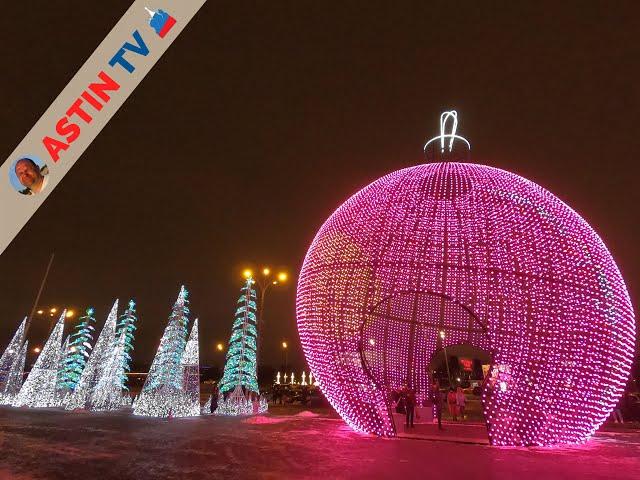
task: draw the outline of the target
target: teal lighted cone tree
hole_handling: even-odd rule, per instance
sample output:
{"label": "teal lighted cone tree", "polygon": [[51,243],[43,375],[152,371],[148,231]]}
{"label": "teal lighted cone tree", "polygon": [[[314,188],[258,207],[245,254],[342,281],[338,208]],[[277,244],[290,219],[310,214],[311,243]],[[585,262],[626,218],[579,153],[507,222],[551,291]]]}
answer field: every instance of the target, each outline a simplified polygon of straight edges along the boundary
{"label": "teal lighted cone tree", "polygon": [[241,387],[245,393],[254,392],[259,393],[257,377],[257,342],[256,313],[256,293],[254,287],[254,281],[250,276],[242,288],[238,301],[224,369],[223,376],[220,382],[219,390],[222,394],[232,391],[237,387]]}
{"label": "teal lighted cone tree", "polygon": [[162,417],[175,416],[184,397],[183,392],[183,367],[181,363],[187,341],[189,308],[188,307],[188,292],[183,285],[172,310],[168,323],[140,394],[136,399],[133,406],[134,414],[139,415]]}
{"label": "teal lighted cone tree", "polygon": [[64,406],[68,410],[91,408],[91,396],[99,381],[114,351],[113,347],[116,340],[115,334],[116,328],[118,304],[117,298],[112,307],[93,349],[88,361],[72,394],[65,397]]}
{"label": "teal lighted cone tree", "polygon": [[91,352],[95,329],[94,309],[90,307],[86,310],[85,315],[80,318],[80,323],[77,325],[74,333],[70,335],[70,340],[69,347],[64,360],[64,369],[62,375],[60,387],[65,390],[70,391],[74,390],[81,376]]}

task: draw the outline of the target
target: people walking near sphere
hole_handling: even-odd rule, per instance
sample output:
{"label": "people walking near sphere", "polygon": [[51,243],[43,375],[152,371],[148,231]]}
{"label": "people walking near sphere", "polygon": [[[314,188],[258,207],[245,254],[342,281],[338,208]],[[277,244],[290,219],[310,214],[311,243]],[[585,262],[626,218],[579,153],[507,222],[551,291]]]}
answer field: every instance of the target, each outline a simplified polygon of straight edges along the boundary
{"label": "people walking near sphere", "polygon": [[456,395],[455,391],[453,387],[450,387],[449,391],[447,395],[447,401],[449,412],[452,417],[453,421],[457,421],[457,412]]}
{"label": "people walking near sphere", "polygon": [[461,421],[464,421],[465,417],[465,411],[466,399],[463,391],[461,387],[459,386],[458,385],[456,392],[456,402],[457,412],[460,416]]}
{"label": "people walking near sphere", "polygon": [[440,387],[439,382],[435,379],[431,386],[430,395],[430,399],[433,405],[435,415],[437,419],[438,425],[438,430],[443,430],[441,422],[442,417],[443,401],[443,396]]}
{"label": "people walking near sphere", "polygon": [[402,395],[404,398],[405,407],[406,415],[406,428],[414,428],[414,418],[416,399],[416,395],[414,390],[409,388],[405,384]]}

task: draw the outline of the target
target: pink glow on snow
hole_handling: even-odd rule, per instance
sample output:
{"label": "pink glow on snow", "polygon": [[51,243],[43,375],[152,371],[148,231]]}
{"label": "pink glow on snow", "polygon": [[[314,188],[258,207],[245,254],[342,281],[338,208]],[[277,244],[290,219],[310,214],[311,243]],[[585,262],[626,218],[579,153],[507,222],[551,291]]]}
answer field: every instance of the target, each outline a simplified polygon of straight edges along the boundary
{"label": "pink glow on snow", "polygon": [[347,424],[357,431],[392,436],[395,430],[389,409],[389,390],[410,383],[422,399],[428,390],[428,365],[434,353],[443,347],[438,331],[446,331],[445,345],[470,344],[490,352],[494,363],[482,397],[492,445],[555,445],[585,442],[608,416],[624,389],[634,352],[635,324],[633,311],[622,276],[602,240],[580,216],[547,190],[517,175],[491,167],[461,163],[436,163],[400,170],[375,181],[345,202],[321,227],[306,256],[299,279],[297,295],[298,328],[305,356],[325,395]]}

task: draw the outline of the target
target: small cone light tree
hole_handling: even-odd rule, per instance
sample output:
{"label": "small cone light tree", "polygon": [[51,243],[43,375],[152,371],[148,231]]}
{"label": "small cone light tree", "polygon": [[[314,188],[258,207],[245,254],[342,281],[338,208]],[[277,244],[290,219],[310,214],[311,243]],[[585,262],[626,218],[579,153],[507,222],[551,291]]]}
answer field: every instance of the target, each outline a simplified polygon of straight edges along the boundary
{"label": "small cone light tree", "polygon": [[122,380],[121,384],[124,389],[128,391],[126,374],[130,372],[131,362],[131,357],[130,353],[133,349],[134,333],[137,327],[136,326],[137,319],[134,300],[132,298],[128,304],[128,308],[121,317],[117,326],[116,337],[122,341],[122,352],[120,353],[122,356]]}
{"label": "small cone light tree", "polygon": [[28,349],[28,341],[25,341],[22,346],[14,364],[11,369],[8,376],[3,389],[0,393],[0,405],[11,405],[14,399],[21,389],[23,382],[24,370],[26,358],[26,353]]}
{"label": "small cone light tree", "polygon": [[181,361],[183,380],[182,386],[183,394],[183,404],[174,415],[177,416],[196,416],[200,415],[200,385],[199,362],[198,323],[198,319],[195,319]]}
{"label": "small cone light tree", "polygon": [[18,360],[23,341],[26,320],[26,316],[16,331],[12,339],[0,358],[0,394],[5,393],[7,384],[9,380],[10,373]]}
{"label": "small cone light tree", "polygon": [[118,306],[118,300],[115,301],[89,358],[72,393],[65,398],[64,405],[67,410],[90,408],[90,402],[92,393],[98,382],[113,352]]}
{"label": "small cone light tree", "polygon": [[70,349],[70,337],[68,334],[61,348],[56,383],[56,392],[54,406],[61,406],[64,404],[64,400],[69,391],[66,387],[63,380],[66,372],[66,361],[72,352]]}
{"label": "small cone light tree", "polygon": [[66,314],[66,310],[64,310],[61,315],[52,332],[22,387],[12,403],[13,406],[19,407],[23,406],[34,407],[51,407],[57,405],[57,392],[58,376],[62,355],[62,339],[63,335],[64,321]]}
{"label": "small cone light tree", "polygon": [[68,392],[72,392],[75,388],[81,376],[91,352],[95,329],[94,327],[95,321],[93,308],[87,308],[85,315],[80,318],[80,322],[76,327],[75,331],[70,337],[69,349],[65,357],[64,366],[60,387]]}
{"label": "small cone light tree", "polygon": [[259,408],[254,409],[252,399],[258,397],[259,391],[257,376],[257,344],[256,311],[256,293],[253,287],[254,281],[249,277],[242,289],[238,300],[222,379],[220,381],[219,391],[221,396],[216,413],[224,415],[244,415],[266,410],[266,402],[262,401]]}
{"label": "small cone light tree", "polygon": [[112,352],[108,358],[107,363],[103,369],[95,387],[91,394],[91,410],[96,411],[107,411],[118,410],[128,403],[127,401],[128,397],[124,395],[126,377],[125,370],[125,366],[128,362],[125,351],[127,338],[126,334],[126,330],[122,330],[112,347]]}
{"label": "small cone light tree", "polygon": [[141,392],[133,404],[134,414],[146,416],[160,417],[179,416],[180,406],[183,402],[183,370],[181,362],[187,342],[187,328],[189,311],[188,304],[188,291],[182,286],[178,297],[174,305],[158,349]]}

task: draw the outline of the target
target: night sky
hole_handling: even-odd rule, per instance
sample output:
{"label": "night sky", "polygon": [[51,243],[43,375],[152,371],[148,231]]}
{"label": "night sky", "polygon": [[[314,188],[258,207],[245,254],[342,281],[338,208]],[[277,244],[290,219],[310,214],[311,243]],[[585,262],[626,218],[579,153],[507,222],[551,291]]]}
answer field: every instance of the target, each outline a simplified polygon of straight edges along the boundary
{"label": "night sky", "polygon": [[[620,266],[636,306],[640,286],[639,219],[640,101],[636,2],[529,2],[417,2],[226,2],[208,1],[0,258],[0,347],[6,344],[22,317],[29,313],[51,251],[56,257],[40,305],[79,308],[94,305],[100,328],[114,299],[136,299],[140,316],[134,354],[137,366],[151,361],[181,283],[190,290],[192,312],[200,318],[201,360],[203,364],[223,365],[214,343],[228,340],[245,265],[287,268],[293,280],[286,288],[269,292],[265,313],[264,362],[278,367],[282,362],[281,340],[290,341],[289,363],[304,366],[295,326],[295,281],[305,253],[319,226],[352,193],[388,172],[423,162],[423,141],[437,134],[439,112],[455,107],[460,115],[459,132],[472,142],[472,161],[511,170],[549,189],[579,212],[600,234]],[[27,1],[4,4],[0,22],[1,93],[0,142],[5,159],[128,8],[131,1]],[[49,326],[48,319],[35,319],[29,334],[30,345],[42,345]]]}

